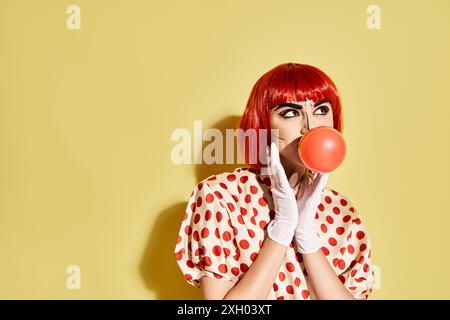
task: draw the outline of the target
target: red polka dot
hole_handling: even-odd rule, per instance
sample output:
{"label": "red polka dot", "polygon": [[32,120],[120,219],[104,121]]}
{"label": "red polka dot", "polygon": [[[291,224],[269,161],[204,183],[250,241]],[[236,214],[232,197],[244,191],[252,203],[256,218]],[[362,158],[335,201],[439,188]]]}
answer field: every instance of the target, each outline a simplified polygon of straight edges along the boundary
{"label": "red polka dot", "polygon": [[306,299],[309,297],[309,291],[307,290],[303,290],[302,292],[302,296],[305,300]]}
{"label": "red polka dot", "polygon": [[200,207],[202,203],[202,199],[203,198],[199,197],[197,199],[197,207]]}
{"label": "red polka dot", "polygon": [[320,211],[324,211],[324,206],[321,202],[318,207],[318,208]]}
{"label": "red polka dot", "polygon": [[244,249],[248,249],[249,248],[249,244],[247,240],[243,239],[245,240],[241,240],[239,243],[240,247]]}
{"label": "red polka dot", "polygon": [[204,256],[203,258],[203,262],[206,266],[210,266],[212,263],[211,259],[207,256]]}
{"label": "red polka dot", "polygon": [[301,283],[301,279],[298,277],[296,277],[294,281],[295,286],[299,287]]}
{"label": "red polka dot", "polygon": [[344,270],[345,266],[345,261],[341,259],[340,259],[338,263],[338,267],[342,270]]}
{"label": "red polka dot", "polygon": [[193,239],[196,241],[198,241],[200,237],[199,238],[199,234],[198,231],[194,231],[193,234]]}
{"label": "red polka dot", "polygon": [[211,219],[212,215],[211,211],[209,210],[208,209],[205,213],[205,220],[207,221]]}
{"label": "red polka dot", "polygon": [[226,273],[228,270],[227,265],[223,264],[221,264],[218,266],[218,270],[223,273]]}
{"label": "red polka dot", "polygon": [[251,254],[250,259],[253,261],[255,261],[258,255],[259,254],[255,252]]}
{"label": "red polka dot", "polygon": [[216,211],[216,220],[219,222],[221,222],[222,218],[222,214],[219,210],[217,213]]}
{"label": "red polka dot", "polygon": [[356,251],[355,250],[353,246],[349,244],[347,247],[348,252],[351,254],[352,254]]}
{"label": "red polka dot", "polygon": [[259,214],[257,209],[256,208],[252,208],[253,214],[255,217],[259,215],[257,214]]}
{"label": "red polka dot", "polygon": [[176,260],[181,260],[182,258],[182,254],[178,252],[174,254],[176,255],[175,256]]}
{"label": "red polka dot", "polygon": [[255,232],[253,230],[247,229],[248,233],[251,238],[254,238],[255,236]]}
{"label": "red polka dot", "polygon": [[360,249],[360,251],[365,251],[367,248],[366,244],[362,243],[364,244],[361,244]]}
{"label": "red polka dot", "polygon": [[222,199],[223,198],[222,194],[218,191],[214,191],[214,194],[220,199]]}
{"label": "red polka dot", "polygon": [[240,266],[240,268],[242,272],[246,272],[249,268],[247,264],[243,263],[241,263]]}
{"label": "red polka dot", "polygon": [[180,235],[178,235],[177,238],[177,244],[180,243],[182,239]]}
{"label": "red polka dot", "polygon": [[325,202],[329,204],[333,201],[331,199],[329,196],[325,196]]}
{"label": "red polka dot", "polygon": [[248,178],[247,176],[243,176],[240,178],[240,182],[243,183],[247,182]]}
{"label": "red polka dot", "polygon": [[346,247],[342,247],[341,249],[340,247],[340,252],[342,256],[345,252],[346,251]]}
{"label": "red polka dot", "polygon": [[224,233],[223,231],[222,238],[227,241],[231,240],[231,233],[229,231],[225,231]]}
{"label": "red polka dot", "polygon": [[363,267],[364,272],[368,272],[369,268],[369,266],[366,262]]}
{"label": "red polka dot", "polygon": [[287,293],[292,294],[293,294],[294,290],[292,286],[293,285],[288,285],[286,288]]}
{"label": "red polka dot", "polygon": [[237,196],[233,194],[232,197],[235,202],[238,202],[239,200],[238,196]]}
{"label": "red polka dot", "polygon": [[252,185],[251,187],[250,185],[250,191],[252,194],[256,194],[258,192],[258,188],[257,187]]}
{"label": "red polka dot", "polygon": [[198,212],[194,217],[194,223],[197,224],[200,220],[200,215]]}
{"label": "red polka dot", "polygon": [[346,223],[349,221],[350,221],[351,217],[350,215],[347,215],[343,217],[343,222]]}
{"label": "red polka dot", "polygon": [[223,251],[226,257],[230,256],[230,250],[227,248],[223,248]]}
{"label": "red polka dot", "polygon": [[250,203],[251,201],[251,196],[248,194],[247,194],[244,199],[246,203]]}
{"label": "red polka dot", "polygon": [[221,255],[222,249],[220,246],[217,245],[213,247],[212,251],[214,255],[219,256]]}
{"label": "red polka dot", "polygon": [[209,229],[205,227],[205,229],[204,227],[201,231],[201,237],[204,238],[208,237],[209,233]]}
{"label": "red polka dot", "polygon": [[210,193],[206,195],[206,202],[208,203],[212,203],[214,199],[213,195]]}
{"label": "red polka dot", "polygon": [[237,219],[239,223],[244,224],[245,224],[244,220],[242,216],[243,215],[238,215]]}
{"label": "red polka dot", "polygon": [[284,296],[280,296],[276,298],[278,299],[276,300],[284,300]]}
{"label": "red polka dot", "polygon": [[338,215],[339,213],[340,215],[340,209],[337,207],[333,207],[333,209],[332,209],[334,214]]}
{"label": "red polka dot", "polygon": [[293,272],[295,268],[294,264],[290,262],[289,261],[286,265],[286,269],[290,272]]}
{"label": "red polka dot", "polygon": [[240,210],[241,213],[244,217],[247,213],[247,209],[246,209],[243,207],[241,207]]}
{"label": "red polka dot", "polygon": [[267,204],[266,200],[262,197],[258,200],[259,205],[264,206],[268,205]]}
{"label": "red polka dot", "polygon": [[228,189],[226,184],[224,183],[219,183],[220,186],[224,189]]}
{"label": "red polka dot", "polygon": [[346,206],[347,205],[347,201],[345,199],[341,199],[340,202],[340,203],[342,206]]}
{"label": "red polka dot", "polygon": [[183,218],[183,220],[186,220],[188,216],[187,212],[185,212]]}
{"label": "red polka dot", "polygon": [[257,224],[256,221],[255,217],[254,216],[250,218],[251,223],[255,225]]}
{"label": "red polka dot", "polygon": [[278,291],[278,286],[275,282],[273,285],[273,287],[274,291]]}
{"label": "red polka dot", "polygon": [[342,235],[344,233],[345,229],[342,227],[338,227],[337,229],[336,227],[336,232],[338,235]]}
{"label": "red polka dot", "polygon": [[184,276],[186,280],[190,281],[191,279],[192,281],[192,276],[189,274],[185,274]]}
{"label": "red polka dot", "polygon": [[237,227],[233,226],[232,228],[233,230],[233,234],[236,236],[238,234],[238,230]]}
{"label": "red polka dot", "polygon": [[237,177],[233,174],[229,175],[227,175],[227,180],[231,182],[235,180],[236,178]]}
{"label": "red polka dot", "polygon": [[235,208],[233,204],[228,202],[227,205],[229,209],[229,210],[233,212]]}
{"label": "red polka dot", "polygon": [[321,229],[323,233],[326,233],[327,231],[327,226],[325,224],[321,224]]}
{"label": "red polka dot", "polygon": [[356,233],[356,237],[361,240],[362,239],[365,237],[365,233],[363,231],[359,231]]}
{"label": "red polka dot", "polygon": [[336,238],[330,237],[328,241],[330,245],[335,246],[336,246],[337,242],[337,240],[335,239]]}
{"label": "red polka dot", "polygon": [[188,236],[189,235],[192,233],[192,229],[191,226],[187,225],[185,228],[185,232]]}
{"label": "red polka dot", "polygon": [[284,273],[285,272],[279,272],[279,276],[278,274],[280,281],[284,281],[286,277]]}
{"label": "red polka dot", "polygon": [[260,221],[259,225],[261,229],[265,229],[268,223],[266,221],[262,220],[263,221]]}
{"label": "red polka dot", "polygon": [[323,252],[325,255],[326,256],[327,256],[331,253],[330,252],[326,247],[323,247],[321,248]]}
{"label": "red polka dot", "polygon": [[328,216],[327,215],[326,220],[329,224],[333,224],[334,223],[334,219],[330,216]]}

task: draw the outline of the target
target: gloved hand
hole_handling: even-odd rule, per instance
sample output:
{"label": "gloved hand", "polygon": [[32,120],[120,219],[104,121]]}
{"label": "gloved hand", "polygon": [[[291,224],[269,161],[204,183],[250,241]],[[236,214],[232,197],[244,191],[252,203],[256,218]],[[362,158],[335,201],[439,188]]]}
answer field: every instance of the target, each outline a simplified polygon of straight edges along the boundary
{"label": "gloved hand", "polygon": [[268,236],[273,240],[285,246],[289,246],[293,239],[294,233],[299,217],[295,193],[292,189],[289,183],[283,167],[280,161],[278,146],[272,140],[270,147],[267,147],[266,152],[266,156],[268,159],[268,164],[269,174],[271,181],[271,190],[274,204],[275,216],[273,220],[269,223],[267,228]]}
{"label": "gloved hand", "polygon": [[316,172],[313,177],[311,183],[306,175],[301,182],[297,198],[298,216],[298,223],[295,230],[294,237],[298,253],[313,253],[321,249],[322,245],[321,240],[315,230],[316,223],[315,214],[316,216],[316,211],[321,201],[321,196],[324,188],[328,180],[329,173],[324,173],[324,174]]}

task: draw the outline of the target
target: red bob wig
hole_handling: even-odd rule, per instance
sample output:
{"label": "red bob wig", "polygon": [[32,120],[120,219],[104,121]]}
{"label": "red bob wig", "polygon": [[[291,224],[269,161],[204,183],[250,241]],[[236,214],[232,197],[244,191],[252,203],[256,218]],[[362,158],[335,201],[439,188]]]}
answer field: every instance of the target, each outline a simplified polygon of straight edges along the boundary
{"label": "red bob wig", "polygon": [[[245,137],[243,142],[238,136],[238,143],[244,155],[246,163],[252,168],[257,170],[261,167],[260,156],[258,156],[255,163],[249,162],[249,154],[252,152],[257,155],[261,155],[259,136],[260,129],[270,130],[270,111],[271,107],[287,102],[310,100],[317,101],[323,99],[327,99],[331,104],[333,114],[334,128],[342,133],[343,129],[343,124],[340,95],[333,81],[321,70],[311,65],[295,63],[285,63],[277,66],[267,72],[260,77],[253,87],[243,114],[240,119],[238,124],[238,128],[244,130],[253,129],[256,133],[257,143],[250,143]],[[270,138],[270,134],[267,134],[267,144],[271,143]]]}

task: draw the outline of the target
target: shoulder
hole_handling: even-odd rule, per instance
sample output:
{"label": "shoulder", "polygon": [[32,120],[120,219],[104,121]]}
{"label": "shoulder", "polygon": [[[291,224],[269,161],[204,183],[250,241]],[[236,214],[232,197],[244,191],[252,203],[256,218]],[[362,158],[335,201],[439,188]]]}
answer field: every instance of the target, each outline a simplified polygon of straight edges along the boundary
{"label": "shoulder", "polygon": [[227,171],[212,175],[202,180],[197,184],[196,188],[201,188],[205,185],[214,192],[219,192],[220,193],[224,192],[228,194],[240,193],[250,191],[251,193],[255,193],[260,190],[262,185],[270,186],[270,178],[268,177],[261,176],[258,171],[251,168],[243,167],[239,167],[231,171]]}
{"label": "shoulder", "polygon": [[336,218],[340,217],[343,223],[356,222],[356,223],[360,222],[359,214],[354,205],[347,195],[346,196],[343,192],[339,192],[333,188],[326,186],[322,193],[322,197],[321,202],[319,206],[320,211],[331,215],[331,217]]}

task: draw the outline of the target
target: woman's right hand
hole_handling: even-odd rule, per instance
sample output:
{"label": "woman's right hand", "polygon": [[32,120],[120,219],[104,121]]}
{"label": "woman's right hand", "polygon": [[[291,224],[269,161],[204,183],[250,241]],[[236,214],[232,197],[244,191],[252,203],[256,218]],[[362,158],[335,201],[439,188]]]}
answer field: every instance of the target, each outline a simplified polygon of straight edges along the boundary
{"label": "woman's right hand", "polygon": [[285,246],[289,246],[293,239],[298,220],[298,208],[295,194],[289,183],[283,167],[280,161],[279,152],[278,148],[275,142],[271,141],[270,149],[268,146],[266,150],[266,155],[268,162],[269,175],[271,180],[271,188],[275,212],[275,217],[268,225],[267,229],[268,235],[271,239]]}

